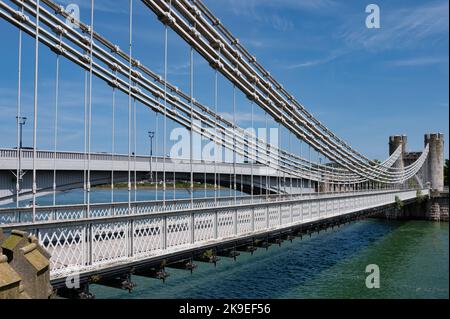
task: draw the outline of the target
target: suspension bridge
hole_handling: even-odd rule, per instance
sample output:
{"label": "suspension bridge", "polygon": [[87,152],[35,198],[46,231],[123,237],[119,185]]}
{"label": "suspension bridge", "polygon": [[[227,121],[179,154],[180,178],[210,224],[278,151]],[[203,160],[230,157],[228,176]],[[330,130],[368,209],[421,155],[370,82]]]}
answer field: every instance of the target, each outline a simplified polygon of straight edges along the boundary
{"label": "suspension bridge", "polygon": [[[196,259],[214,261],[217,256],[236,257],[239,251],[250,251],[270,243],[299,236],[324,225],[328,227],[379,211],[400,201],[415,201],[419,192],[424,195],[443,188],[443,135],[427,134],[422,152],[407,153],[405,136],[391,136],[389,142],[389,157],[383,162],[372,161],[337,136],[314,116],[273,77],[206,6],[201,0],[129,0],[129,6],[122,9],[129,13],[128,50],[122,50],[115,40],[95,31],[95,1],[90,1],[90,19],[83,21],[52,0],[0,0],[0,17],[18,33],[17,52],[17,76],[17,144],[0,150],[0,217],[0,225],[5,233],[18,229],[34,234],[51,255],[51,282],[56,287],[63,287],[67,278],[78,275],[84,284],[96,278],[123,278],[131,273],[164,278],[163,266]],[[60,64],[63,59],[79,69],[84,76],[84,104],[78,107],[83,115],[83,151],[60,151],[58,117],[60,105]],[[136,42],[134,20],[137,2],[163,25],[164,53],[161,75],[141,61],[133,52]],[[111,151],[103,154],[92,150],[94,80],[105,82],[112,93]],[[56,66],[54,109],[54,150],[40,149],[38,143],[39,117],[42,106],[39,102],[39,75],[53,60]],[[189,47],[189,90],[183,91],[168,79],[169,29]],[[253,127],[255,108],[265,113],[265,130],[269,130],[268,119],[273,120],[279,130],[287,132],[284,138],[280,132],[275,140],[239,126],[236,94],[243,94],[251,111]],[[136,114],[141,109],[153,112],[159,121],[149,137],[159,136],[159,154],[137,149]],[[33,39],[34,68],[33,79],[33,113],[26,118],[22,110],[24,37]],[[213,102],[211,106],[195,96],[195,53],[213,71]],[[169,152],[168,121],[188,131],[187,156],[177,157],[175,152]],[[116,151],[115,111],[126,108],[126,154]],[[231,116],[227,117],[218,111],[219,75],[232,87]],[[57,193],[82,188],[83,196],[81,203],[63,205],[57,202]],[[194,140],[199,136],[213,145],[212,158],[195,158]],[[92,200],[93,188],[100,185],[111,191],[111,201],[98,203]],[[138,187],[144,181],[156,190],[156,199],[137,200]],[[22,128],[26,120],[32,123],[32,147],[24,148],[22,144]],[[187,198],[176,198],[176,181],[185,182],[189,191]],[[126,183],[127,201],[116,201],[117,183]],[[53,196],[52,206],[39,205],[39,197]],[[204,195],[194,196],[198,184],[205,188]],[[127,105],[117,105],[118,96],[127,98]],[[289,140],[289,147],[282,147],[282,138]],[[213,251],[206,259],[205,251]]]}

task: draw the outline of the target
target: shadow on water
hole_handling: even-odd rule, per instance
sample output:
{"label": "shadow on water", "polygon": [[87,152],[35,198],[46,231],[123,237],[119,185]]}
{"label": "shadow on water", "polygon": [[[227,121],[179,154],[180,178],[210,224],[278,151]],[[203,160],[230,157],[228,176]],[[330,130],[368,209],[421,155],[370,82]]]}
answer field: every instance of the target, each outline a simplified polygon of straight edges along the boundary
{"label": "shadow on water", "polygon": [[[165,285],[157,280],[133,276],[133,280],[139,285],[131,294],[97,285],[91,287],[92,292],[96,294],[98,298],[274,298],[302,298],[319,297],[314,291],[326,289],[326,285],[314,288],[314,281],[320,279],[337,265],[342,264],[369,249],[384,238],[395,232],[402,226],[402,222],[388,222],[380,220],[366,220],[317,234],[302,240],[297,239],[292,243],[284,243],[281,247],[273,246],[267,251],[261,248],[252,256],[242,253],[236,262],[222,258],[216,269],[211,265],[199,264],[199,268],[191,275],[187,272],[180,270],[168,269],[171,275]],[[339,277],[339,273],[334,273],[335,280]]]}

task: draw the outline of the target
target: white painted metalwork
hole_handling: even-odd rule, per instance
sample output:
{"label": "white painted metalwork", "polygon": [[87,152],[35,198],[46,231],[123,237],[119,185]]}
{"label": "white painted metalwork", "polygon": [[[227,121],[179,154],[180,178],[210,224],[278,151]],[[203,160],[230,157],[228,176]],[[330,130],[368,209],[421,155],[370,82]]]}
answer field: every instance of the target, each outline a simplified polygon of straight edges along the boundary
{"label": "white painted metalwork", "polygon": [[[92,217],[85,219],[79,218],[86,207],[54,207],[54,211],[37,210],[37,221],[33,224],[31,219],[22,215],[20,225],[15,217],[25,213],[20,209],[0,210],[0,216],[5,230],[20,228],[36,234],[44,246],[52,254],[51,265],[53,279],[67,276],[74,272],[84,272],[101,269],[124,263],[129,263],[142,258],[161,256],[176,251],[180,251],[208,244],[219,243],[225,239],[237,239],[242,237],[311,222],[395,203],[396,197],[404,201],[417,198],[417,191],[399,191],[365,192],[356,195],[340,194],[323,195],[312,199],[299,197],[292,199],[288,196],[280,201],[263,201],[259,203],[237,204],[227,202],[227,206],[215,207],[190,208],[190,199],[186,199],[186,205],[177,210],[158,211],[153,209],[137,209],[137,213],[116,213],[122,206],[106,205],[91,205]],[[319,215],[318,206],[319,200],[323,208]],[[427,195],[429,190],[423,190],[422,194]],[[122,205],[127,208],[127,202]]]}
{"label": "white painted metalwork", "polygon": [[[63,54],[76,63],[87,69],[91,70],[91,67],[95,67],[95,75],[108,82],[112,82],[117,83],[119,89],[129,94],[129,82],[118,78],[97,63],[93,63],[89,58],[89,63],[83,62],[86,58],[81,53],[76,51],[69,45],[63,42],[62,45],[64,47]],[[100,58],[108,65],[120,63],[120,69],[123,75],[129,76],[129,67],[124,63],[116,60],[115,57],[100,48],[100,44],[94,43],[95,48],[93,53]],[[389,182],[388,176],[403,176],[392,171],[387,172],[383,164],[375,167],[379,174],[371,175],[366,172],[370,178],[382,181]],[[66,37],[71,41],[82,47],[85,51],[89,51],[90,48],[83,44],[83,37],[73,30],[68,27]],[[133,87],[133,96],[141,102],[161,112],[161,107],[160,103],[156,103],[157,107],[153,104],[149,105],[148,95]],[[52,27],[57,20],[60,27],[67,28],[61,21],[57,19],[49,23],[49,17],[53,17],[46,9],[42,8],[42,21]],[[42,34],[40,40],[47,45],[55,46],[49,43],[57,40],[46,29],[40,28]],[[182,114],[175,112],[171,112],[168,116],[184,125],[193,129],[197,132],[202,132],[198,126],[192,127],[188,124],[188,120],[185,116],[182,120],[174,118]],[[223,120],[222,118],[213,113],[202,105],[195,105],[199,107],[206,113],[213,115],[213,119],[220,119],[225,125],[230,126],[239,131],[240,129]],[[24,23],[19,21],[13,17],[9,16],[2,11],[2,17],[21,28],[25,28]],[[150,81],[143,83],[144,79],[139,76],[133,76],[133,82],[138,83],[140,87],[147,89]],[[181,108],[179,99],[171,95],[168,95],[170,103],[176,108]],[[287,170],[284,166],[286,163],[284,157],[287,153],[283,151],[276,155],[281,155],[281,161],[284,165],[276,168],[280,170]],[[105,45],[109,42],[95,34],[95,37],[101,44]],[[235,147],[234,151],[238,152],[242,152],[242,142]],[[181,110],[187,115],[189,109],[185,102]],[[120,55],[127,61],[130,59],[124,52],[120,51]],[[153,92],[159,97],[163,92],[159,87],[157,92]],[[50,0],[43,1],[50,6],[55,6]],[[222,141],[217,141],[217,138],[208,134],[208,138],[216,139],[216,142],[222,143]],[[35,32],[30,29],[26,29],[27,33],[32,34]],[[149,74],[156,76],[147,69],[141,66]],[[90,31],[90,29],[82,24],[79,24],[86,30]],[[10,8],[2,3],[3,7],[10,11]],[[182,94],[182,93],[170,86],[172,90]],[[26,20],[27,23],[34,27],[30,21]],[[222,132],[225,128],[221,125],[220,129]],[[255,148],[254,143],[251,143],[250,147]],[[163,85],[169,87],[165,80]],[[201,122],[207,118],[201,117]],[[196,116],[201,116],[201,114],[197,112]],[[155,99],[150,102],[155,104]],[[108,47],[112,50],[116,47]],[[239,140],[243,136],[239,134]],[[232,147],[228,143],[226,147]],[[211,124],[215,120],[210,120]],[[225,129],[224,134],[228,134]],[[347,178],[352,176],[347,174]],[[27,11],[30,8],[26,6]],[[33,3],[32,0],[27,2]],[[290,153],[289,156],[294,157]],[[347,167],[346,163],[343,167]],[[323,167],[319,169],[327,169]],[[366,178],[363,173],[363,178]],[[62,13],[58,11],[59,15]],[[330,174],[328,167],[328,174]],[[315,167],[312,169],[318,169]]]}
{"label": "white painted metalwork", "polygon": [[[106,269],[152,258],[162,258],[170,254],[235,240],[393,204],[398,200],[414,200],[417,196],[416,190],[405,189],[405,182],[415,177],[427,159],[429,148],[427,144],[417,161],[405,167],[393,167],[402,155],[401,146],[386,160],[379,164],[372,162],[348,145],[314,117],[274,79],[220,22],[200,0],[141,0],[164,23],[164,75],[159,76],[133,57],[133,0],[129,0],[129,45],[127,53],[94,31],[94,0],[90,0],[90,26],[76,20],[79,30],[70,27],[64,21],[68,16],[64,9],[51,0],[0,0],[0,17],[19,29],[18,100],[17,111],[18,127],[21,114],[22,32],[33,37],[35,42],[33,151],[0,150],[0,169],[16,171],[15,199],[19,200],[21,168],[28,165],[32,170],[32,207],[0,208],[0,225],[7,231],[18,228],[37,234],[42,245],[52,254],[51,263],[52,279]],[[84,115],[84,153],[57,152],[59,71],[60,55],[85,70]],[[39,55],[39,43],[57,53],[54,151],[37,151]],[[113,86],[112,154],[97,154],[92,151],[93,76]],[[287,129],[289,136],[288,151],[273,145],[266,138],[259,138],[236,125],[236,92],[239,88],[251,103],[251,123],[254,124],[254,107],[258,106],[264,111],[267,131],[269,115],[275,120],[279,129]],[[156,112],[156,131],[158,131],[158,114],[163,114],[163,157],[137,157],[136,125],[136,107],[140,104]],[[169,27],[190,46],[190,94],[184,93],[168,81],[168,33]],[[74,167],[83,172],[84,203],[77,205],[56,205],[57,171]],[[193,55],[195,49],[214,70],[214,104],[212,109],[194,100]],[[128,153],[124,155],[115,154],[115,91],[128,95]],[[167,124],[170,120],[190,130],[191,150],[189,159],[174,159],[167,156]],[[137,172],[147,171],[150,160],[150,179],[153,171],[162,172],[162,200],[137,202]],[[95,204],[91,202],[92,173],[97,170],[111,172],[111,203]],[[44,171],[50,160],[53,173],[53,206],[37,207],[37,171]],[[220,72],[233,86],[233,121],[228,121],[218,114],[218,77]],[[174,198],[176,172],[190,173],[190,197],[186,199],[167,199],[167,174],[173,172]],[[214,160],[209,163],[204,160],[194,161],[192,153],[192,137],[194,133],[214,143]],[[128,201],[121,203],[114,202],[114,182],[117,174],[127,171]],[[194,171],[204,173],[205,198],[193,198]],[[224,175],[230,176],[229,184],[236,191],[229,197],[218,196],[218,188]],[[233,165],[218,162],[217,147],[232,149]],[[250,196],[237,196],[237,175],[243,191],[244,178],[250,176]],[[207,168],[212,166],[214,198],[207,198]],[[291,136],[300,140],[300,156],[292,151]],[[249,160],[249,169],[237,163],[237,154]],[[302,157],[302,142],[309,146],[308,159]],[[134,172],[134,201],[131,200],[132,168]],[[300,184],[300,195],[293,190],[293,181]],[[265,194],[255,194],[255,186],[266,190]],[[375,182],[385,186],[385,190],[376,190]],[[311,159],[311,150],[317,153],[317,161]],[[308,192],[304,192],[305,181],[309,183]],[[323,157],[329,160],[328,164],[322,162]],[[329,191],[321,186],[332,186]],[[421,194],[429,194],[426,188]]]}

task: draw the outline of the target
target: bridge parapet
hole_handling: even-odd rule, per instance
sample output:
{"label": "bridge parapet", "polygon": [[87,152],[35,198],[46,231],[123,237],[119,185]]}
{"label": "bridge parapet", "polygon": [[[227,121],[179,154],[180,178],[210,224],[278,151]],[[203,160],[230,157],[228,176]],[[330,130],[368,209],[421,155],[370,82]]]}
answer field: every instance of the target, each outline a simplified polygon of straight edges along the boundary
{"label": "bridge parapet", "polygon": [[[79,219],[87,217],[98,218],[115,217],[129,215],[158,214],[170,212],[185,211],[191,209],[199,210],[203,209],[216,208],[231,206],[280,202],[292,200],[318,200],[337,197],[341,198],[356,197],[385,192],[363,191],[356,191],[352,192],[336,193],[331,192],[294,194],[278,194],[268,195],[219,197],[215,199],[209,198],[180,199],[161,201],[161,200],[133,202],[129,204],[128,202],[123,202],[90,204],[89,207],[85,204],[48,206],[38,206],[34,209],[36,222],[55,221],[66,221]],[[0,225],[21,224],[33,222],[33,211],[32,207],[24,207],[20,208],[0,208]]]}
{"label": "bridge parapet", "polygon": [[[395,191],[364,192],[360,193],[278,198],[256,202],[236,203],[231,199],[228,205],[217,206],[212,199],[209,203],[202,204],[202,208],[192,208],[189,203],[184,209],[161,212],[144,212],[136,214],[126,214],[111,216],[102,216],[63,220],[44,220],[16,225],[5,225],[5,231],[20,228],[36,235],[42,245],[52,254],[51,265],[51,274],[53,282],[63,282],[66,277],[75,274],[86,274],[114,267],[129,266],[134,263],[188,251],[194,247],[206,247],[227,241],[232,241],[251,236],[257,236],[270,232],[352,214],[395,203],[396,197],[404,201],[416,199],[416,190],[393,190]],[[428,195],[427,189],[422,194]],[[71,207],[65,207],[69,212]]]}

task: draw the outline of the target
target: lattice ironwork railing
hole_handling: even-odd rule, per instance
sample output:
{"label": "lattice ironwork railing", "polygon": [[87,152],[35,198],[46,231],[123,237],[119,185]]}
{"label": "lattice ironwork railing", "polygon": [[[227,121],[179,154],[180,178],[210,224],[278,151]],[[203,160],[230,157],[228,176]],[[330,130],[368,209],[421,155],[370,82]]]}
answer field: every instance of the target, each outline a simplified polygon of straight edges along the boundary
{"label": "lattice ironwork railing", "polygon": [[[242,204],[185,209],[181,211],[163,212],[155,212],[140,214],[124,214],[113,216],[104,216],[100,213],[95,217],[67,220],[42,220],[35,223],[21,223],[20,228],[37,235],[41,243],[51,254],[51,279],[63,278],[74,273],[81,273],[110,267],[116,265],[159,256],[192,248],[258,234],[310,222],[395,203],[397,197],[402,200],[414,199],[417,195],[416,190],[397,190],[398,191],[364,193],[352,195],[340,195],[294,199],[285,198],[281,201],[263,201],[258,203]],[[18,225],[6,225],[4,231],[9,231]],[[423,190],[422,194],[427,195],[429,190]]]}
{"label": "lattice ironwork railing", "polygon": [[[35,207],[36,221],[76,220],[85,217],[106,217],[164,212],[181,211],[194,208],[197,209],[219,207],[224,207],[232,205],[238,205],[264,203],[269,202],[309,198],[319,198],[324,199],[338,196],[342,197],[344,194],[321,192],[323,193],[287,194],[263,195],[253,196],[219,197],[215,200],[211,198],[180,199],[161,201],[149,201],[133,202],[129,204],[125,202],[90,204],[88,208],[87,204],[49,206]],[[0,208],[0,225],[28,223],[33,220],[33,211],[32,207],[15,208]],[[351,193],[346,193],[345,196],[365,195],[376,191],[356,191]]]}

